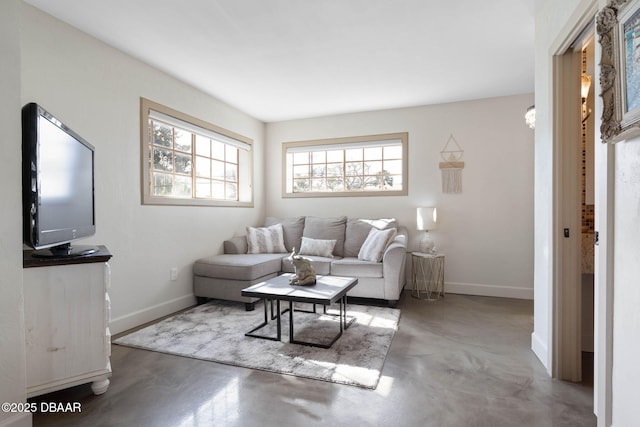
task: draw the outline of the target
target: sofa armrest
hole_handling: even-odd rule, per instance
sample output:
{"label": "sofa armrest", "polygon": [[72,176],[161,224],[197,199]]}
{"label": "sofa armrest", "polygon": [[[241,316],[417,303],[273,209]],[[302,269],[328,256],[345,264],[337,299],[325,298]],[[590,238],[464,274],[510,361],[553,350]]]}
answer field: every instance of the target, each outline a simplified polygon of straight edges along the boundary
{"label": "sofa armrest", "polygon": [[223,246],[224,254],[246,254],[248,250],[247,242],[245,236],[236,236],[229,240],[225,240]]}
{"label": "sofa armrest", "polygon": [[398,300],[405,284],[406,278],[405,268],[407,244],[407,235],[405,230],[399,230],[399,232],[391,243],[387,248],[382,259],[383,265],[384,289],[385,299],[390,300]]}

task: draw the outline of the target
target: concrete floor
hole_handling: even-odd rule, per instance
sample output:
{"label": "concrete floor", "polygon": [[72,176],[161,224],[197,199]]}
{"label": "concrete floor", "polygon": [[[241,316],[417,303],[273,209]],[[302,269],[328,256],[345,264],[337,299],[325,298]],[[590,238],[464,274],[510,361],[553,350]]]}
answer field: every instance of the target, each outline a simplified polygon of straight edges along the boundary
{"label": "concrete floor", "polygon": [[88,385],[81,386],[35,398],[33,402],[81,402],[81,414],[34,414],[34,426],[298,426],[332,425],[371,426],[596,426],[596,419],[592,412],[592,387],[588,384],[576,384],[550,379],[530,348],[533,317],[533,301],[447,294],[443,300],[432,302],[417,300],[404,293],[399,305],[402,311],[400,325],[387,357],[380,382],[375,391],[207,362],[113,345],[112,358],[113,375],[109,390],[101,396],[93,396]]}

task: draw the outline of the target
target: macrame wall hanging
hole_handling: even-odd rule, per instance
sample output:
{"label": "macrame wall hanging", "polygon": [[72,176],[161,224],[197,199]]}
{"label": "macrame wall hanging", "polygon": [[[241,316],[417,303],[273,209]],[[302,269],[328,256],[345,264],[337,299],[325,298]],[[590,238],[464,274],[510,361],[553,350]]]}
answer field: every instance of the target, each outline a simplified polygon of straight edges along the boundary
{"label": "macrame wall hanging", "polygon": [[442,175],[442,189],[443,193],[452,194],[462,193],[462,170],[464,167],[464,162],[462,161],[464,152],[452,134],[451,134],[447,142],[441,152],[442,161],[439,165]]}

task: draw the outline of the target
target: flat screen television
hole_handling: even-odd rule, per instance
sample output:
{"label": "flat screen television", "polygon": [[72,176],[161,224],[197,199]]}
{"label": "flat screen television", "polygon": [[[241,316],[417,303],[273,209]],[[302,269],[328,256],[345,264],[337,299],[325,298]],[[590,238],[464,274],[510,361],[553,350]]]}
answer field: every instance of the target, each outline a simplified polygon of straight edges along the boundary
{"label": "flat screen television", "polygon": [[22,109],[22,174],[23,202],[23,239],[25,244],[34,249],[33,256],[50,257],[68,257],[89,255],[98,249],[93,246],[72,246],[72,242],[95,234],[94,163],[94,147],[36,103],[28,103]]}

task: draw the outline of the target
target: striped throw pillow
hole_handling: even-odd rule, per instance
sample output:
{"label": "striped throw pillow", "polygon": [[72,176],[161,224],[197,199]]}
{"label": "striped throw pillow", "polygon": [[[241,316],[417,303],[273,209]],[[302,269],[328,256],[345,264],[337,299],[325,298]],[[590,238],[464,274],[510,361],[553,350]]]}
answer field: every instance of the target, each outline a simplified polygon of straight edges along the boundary
{"label": "striped throw pillow", "polygon": [[396,229],[394,228],[383,230],[372,228],[369,233],[360,250],[358,255],[358,259],[367,261],[380,262],[389,243],[392,241],[396,234]]}
{"label": "striped throw pillow", "polygon": [[256,228],[251,227],[247,227],[247,243],[248,249],[247,253],[251,254],[264,253],[286,253],[287,251],[284,245],[283,231],[282,224],[276,224],[272,226]]}

